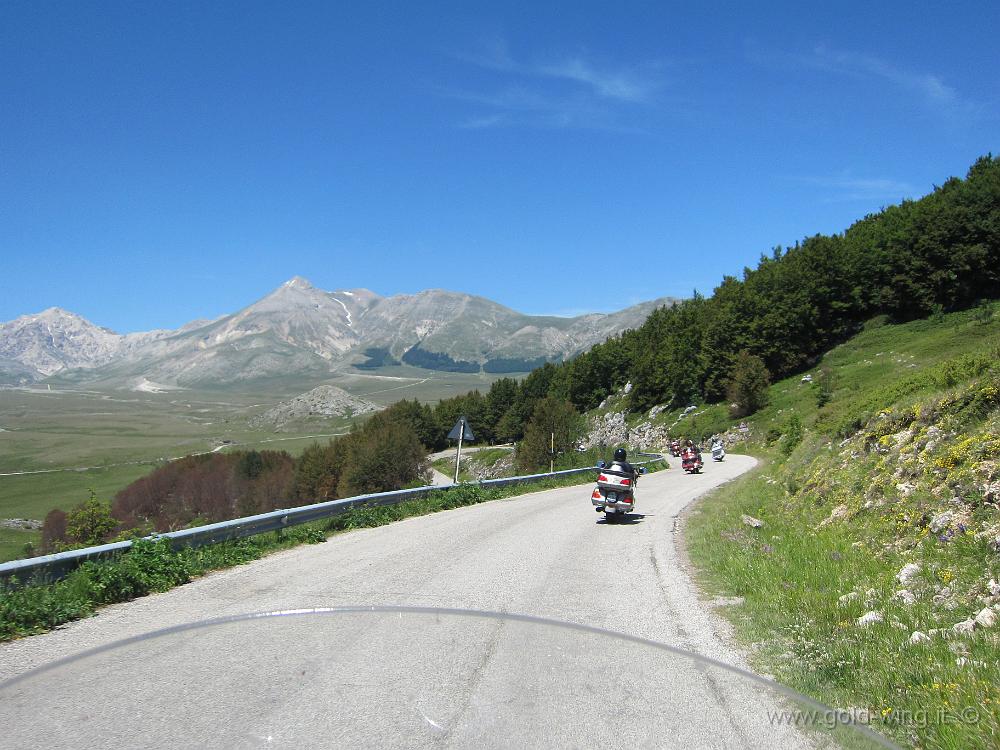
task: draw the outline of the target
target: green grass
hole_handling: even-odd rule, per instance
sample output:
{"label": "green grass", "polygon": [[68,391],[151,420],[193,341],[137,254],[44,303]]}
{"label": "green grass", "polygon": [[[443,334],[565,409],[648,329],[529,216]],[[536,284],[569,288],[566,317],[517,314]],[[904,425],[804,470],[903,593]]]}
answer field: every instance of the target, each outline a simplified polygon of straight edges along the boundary
{"label": "green grass", "polygon": [[157,464],[139,464],[78,472],[69,471],[40,475],[29,475],[0,477],[0,518],[29,518],[42,520],[49,510],[58,507],[66,511],[89,497],[89,489],[93,488],[100,497],[107,498],[133,481],[149,473]]}
{"label": "green grass", "polygon": [[[701,583],[710,594],[744,597],[744,604],[723,609],[759,670],[835,708],[865,708],[876,728],[902,744],[930,748],[987,748],[1000,744],[1000,634],[989,627],[958,638],[951,626],[976,615],[993,601],[986,582],[1000,579],[1000,555],[989,544],[1000,528],[1000,512],[982,488],[1000,454],[1000,324],[979,324],[970,312],[902,325],[873,327],[827,354],[821,364],[833,377],[832,399],[820,407],[816,386],[791,378],[772,385],[770,405],[750,419],[756,439],[747,447],[767,462],[750,477],[724,487],[696,506],[684,534]],[[920,563],[919,577],[904,585],[895,577],[907,563]],[[883,621],[864,627],[856,620],[868,612],[879,612]],[[925,643],[909,644],[914,632],[941,631]],[[802,441],[789,441],[793,421],[802,424]],[[765,522],[759,530],[743,523],[744,513]],[[946,510],[955,517],[944,527],[931,528]],[[916,598],[908,605],[896,595],[904,588]],[[933,429],[945,439],[933,440]]]}
{"label": "green grass", "polygon": [[41,533],[38,531],[15,529],[0,527],[0,562],[22,558],[25,554],[26,545],[31,545],[33,550],[37,548],[41,539]]}
{"label": "green grass", "polygon": [[[474,472],[474,468],[486,468],[491,466],[497,461],[505,456],[511,455],[513,451],[509,448],[484,448],[467,453],[463,452],[459,477],[459,482],[474,482],[479,480]],[[455,467],[455,455],[454,454],[436,460],[431,464],[436,470],[449,477],[454,477]],[[503,476],[514,476],[512,471]]]}
{"label": "green grass", "polygon": [[931,378],[920,382],[918,376],[947,361],[967,356],[989,357],[1000,342],[1000,315],[985,325],[977,321],[975,310],[944,315],[940,320],[921,320],[899,325],[876,325],[827,353],[816,367],[807,372],[816,378],[825,366],[833,374],[833,391],[830,403],[822,409],[817,405],[817,384],[801,383],[801,374],[778,382],[770,388],[770,404],[749,420],[763,431],[773,425],[780,428],[792,413],[799,414],[806,426],[834,437],[847,426],[871,417],[879,409],[874,404],[881,401],[894,402],[899,396],[897,387],[916,379],[907,394],[915,397],[943,390],[942,381]]}
{"label": "green grass", "polygon": [[[724,609],[740,640],[752,647],[754,666],[784,683],[835,708],[861,707],[877,718],[873,727],[905,745],[939,748],[994,748],[1000,729],[997,719],[1000,679],[997,637],[985,635],[969,640],[963,653],[970,665],[958,666],[952,647],[957,642],[935,637],[930,643],[913,646],[907,641],[912,631],[942,628],[976,613],[967,603],[945,617],[925,600],[909,608],[892,595],[902,587],[893,577],[911,557],[900,554],[882,557],[857,542],[872,538],[868,529],[835,524],[816,529],[825,514],[812,507],[792,507],[782,484],[768,484],[766,468],[749,479],[726,486],[700,504],[690,520],[686,537],[690,553],[700,571],[700,583],[709,594],[744,597],[744,604]],[[921,557],[931,586],[937,574],[972,585],[1000,572],[994,555],[991,569],[984,572],[984,545],[962,537],[947,549],[928,540],[929,551]],[[863,628],[856,625],[857,618],[875,609],[884,615],[884,622]],[[741,522],[745,513],[765,522],[759,530]],[[858,590],[859,598],[841,606],[839,597]],[[963,709],[978,718],[978,722],[963,722]]]}

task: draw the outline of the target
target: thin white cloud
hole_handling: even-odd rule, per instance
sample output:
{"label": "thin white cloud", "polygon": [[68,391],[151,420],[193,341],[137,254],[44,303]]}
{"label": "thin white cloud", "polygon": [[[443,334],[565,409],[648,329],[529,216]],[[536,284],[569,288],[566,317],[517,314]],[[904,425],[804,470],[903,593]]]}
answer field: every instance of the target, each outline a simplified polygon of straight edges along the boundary
{"label": "thin white cloud", "polygon": [[641,126],[630,123],[615,110],[588,96],[579,93],[563,94],[544,92],[521,86],[514,86],[487,93],[463,90],[436,89],[438,96],[466,102],[480,111],[461,120],[458,124],[460,128],[473,129],[524,126],[551,129],[578,128],[630,133],[644,132]]}
{"label": "thin white cloud", "polygon": [[825,194],[823,201],[828,202],[855,201],[874,201],[878,200],[895,201],[914,196],[917,191],[912,185],[906,182],[887,178],[876,178],[854,177],[849,170],[844,170],[840,174],[832,176],[800,176],[787,178],[800,184],[814,187],[822,190]]}
{"label": "thin white cloud", "polygon": [[459,55],[457,59],[481,69],[500,74],[497,86],[487,93],[448,89],[438,90],[441,95],[464,100],[485,110],[465,118],[459,125],[465,128],[482,128],[512,126],[530,126],[550,128],[568,128],[573,127],[632,132],[641,132],[642,128],[635,125],[635,107],[652,105],[656,93],[662,84],[657,74],[660,66],[648,65],[630,68],[600,65],[580,55],[564,56],[529,62],[517,60],[510,52],[504,40],[498,38],[474,55]]}
{"label": "thin white cloud", "polygon": [[834,50],[820,44],[813,51],[812,56],[804,59],[815,67],[840,73],[880,78],[906,90],[917,93],[929,104],[952,106],[959,103],[960,99],[956,90],[946,84],[939,76],[922,73],[916,73],[902,69],[874,55],[850,51]]}
{"label": "thin white cloud", "polygon": [[963,119],[976,113],[979,107],[963,97],[958,90],[947,84],[941,76],[930,73],[909,70],[878,56],[862,52],[831,48],[823,44],[817,45],[807,53],[786,52],[763,48],[753,41],[748,41],[745,50],[748,60],[754,64],[791,69],[811,69],[871,82],[881,82],[909,94],[929,110],[949,119]]}
{"label": "thin white cloud", "polygon": [[578,58],[571,58],[549,65],[539,66],[536,70],[538,74],[577,82],[591,87],[595,93],[603,97],[632,102],[647,102],[656,85],[631,73],[620,71],[603,71],[595,68],[585,60]]}
{"label": "thin white cloud", "polygon": [[460,56],[459,59],[486,69],[514,74],[530,78],[545,78],[573,82],[603,98],[639,103],[648,101],[662,83],[650,72],[659,69],[659,65],[647,65],[628,68],[624,67],[602,67],[577,55],[532,62],[521,62],[512,57],[504,39],[495,39],[481,54]]}

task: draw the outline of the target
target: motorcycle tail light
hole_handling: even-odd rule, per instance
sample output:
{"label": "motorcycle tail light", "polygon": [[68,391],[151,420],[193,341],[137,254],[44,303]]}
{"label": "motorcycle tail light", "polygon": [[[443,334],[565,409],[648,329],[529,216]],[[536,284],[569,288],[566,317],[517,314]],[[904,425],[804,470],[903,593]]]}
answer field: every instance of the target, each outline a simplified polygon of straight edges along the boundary
{"label": "motorcycle tail light", "polygon": [[599,499],[601,498],[601,494],[599,489],[595,488],[593,492],[592,497],[594,499]]}
{"label": "motorcycle tail light", "polygon": [[602,474],[600,474],[598,478],[599,483],[600,482],[606,482],[608,481],[606,476]]}
{"label": "motorcycle tail light", "polygon": [[630,486],[631,484],[630,480],[626,479],[622,479],[619,484],[626,486]]}

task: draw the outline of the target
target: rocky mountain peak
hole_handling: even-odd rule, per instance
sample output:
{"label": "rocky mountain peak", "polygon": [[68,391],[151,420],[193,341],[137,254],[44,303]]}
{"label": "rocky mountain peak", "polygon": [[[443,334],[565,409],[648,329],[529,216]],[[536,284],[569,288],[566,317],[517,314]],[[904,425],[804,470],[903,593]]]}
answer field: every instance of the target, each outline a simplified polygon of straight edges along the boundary
{"label": "rocky mountain peak", "polygon": [[281,288],[290,288],[308,290],[316,289],[313,284],[302,276],[297,275],[283,283]]}
{"label": "rocky mountain peak", "polygon": [[95,325],[81,316],[56,307],[51,307],[39,313],[22,316],[7,323],[0,323],[0,358],[16,360],[43,375],[48,375],[65,368],[95,366],[111,360],[119,353],[123,337],[107,329]]}
{"label": "rocky mountain peak", "polygon": [[324,291],[301,276],[294,276],[242,310],[209,322],[199,321],[176,331],[154,331],[121,336],[56,307],[0,325],[0,382],[44,377],[69,368],[99,368],[89,379],[133,383],[143,378],[158,384],[226,383],[307,373],[321,379],[356,364],[361,371],[400,364],[432,370],[497,373],[526,372],[543,362],[566,358],[627,328],[637,327],[662,300],[643,304],[612,314],[562,318],[527,316],[483,297],[439,289],[384,298],[364,288]]}

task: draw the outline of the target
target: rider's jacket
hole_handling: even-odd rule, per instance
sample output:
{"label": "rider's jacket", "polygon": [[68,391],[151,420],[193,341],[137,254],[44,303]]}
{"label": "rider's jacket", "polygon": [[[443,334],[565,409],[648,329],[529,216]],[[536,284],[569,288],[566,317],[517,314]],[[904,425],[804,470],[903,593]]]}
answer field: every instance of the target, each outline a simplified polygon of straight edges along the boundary
{"label": "rider's jacket", "polygon": [[627,462],[614,461],[606,468],[613,472],[619,472],[627,475],[634,480],[636,473],[635,468]]}

